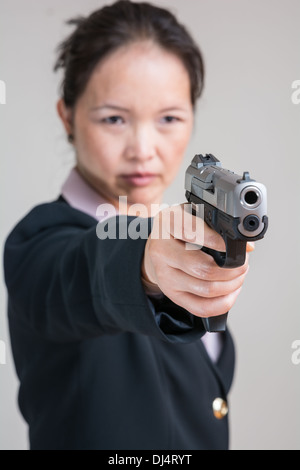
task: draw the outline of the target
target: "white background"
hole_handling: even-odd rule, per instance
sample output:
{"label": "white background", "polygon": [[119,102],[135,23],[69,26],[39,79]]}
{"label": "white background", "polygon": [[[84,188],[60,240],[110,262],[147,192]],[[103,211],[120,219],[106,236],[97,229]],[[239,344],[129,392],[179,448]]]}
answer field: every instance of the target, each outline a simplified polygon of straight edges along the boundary
{"label": "white background", "polygon": [[[239,173],[248,170],[252,176],[268,187],[270,228],[265,239],[257,243],[251,261],[249,276],[237,303],[230,313],[230,326],[235,339],[238,357],[235,381],[230,397],[231,449],[300,449],[300,366],[292,363],[292,342],[300,338],[299,280],[300,258],[299,240],[300,226],[299,204],[300,170],[300,106],[292,103],[292,82],[300,78],[300,0],[155,0],[156,4],[170,7],[189,28],[199,43],[205,58],[207,74],[205,92],[198,106],[198,117],[193,138],[178,177],[166,195],[166,203],[184,202],[184,171],[195,153],[211,152],[221,160],[224,167]],[[0,106],[0,135],[1,247],[14,224],[36,204],[57,198],[61,184],[73,163],[73,155],[56,114],[55,105],[58,97],[60,77],[52,72],[57,44],[72,30],[63,21],[80,14],[87,14],[108,2],[97,0],[0,0],[0,79],[5,81],[7,89],[6,104]],[[26,449],[28,445],[26,427],[17,408],[17,380],[11,355],[6,316],[6,293],[1,270],[0,289],[0,339],[6,343],[6,365],[0,365],[0,449]]]}

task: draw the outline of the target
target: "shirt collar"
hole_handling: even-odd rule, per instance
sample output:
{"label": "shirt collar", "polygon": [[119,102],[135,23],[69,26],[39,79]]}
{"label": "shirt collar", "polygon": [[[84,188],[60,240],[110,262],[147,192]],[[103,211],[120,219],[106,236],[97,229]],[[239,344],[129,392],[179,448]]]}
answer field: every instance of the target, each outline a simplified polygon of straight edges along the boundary
{"label": "shirt collar", "polygon": [[[113,205],[107,203],[107,201],[96,192],[83,178],[75,167],[70,172],[61,189],[61,194],[64,198],[72,207],[81,211],[100,221],[102,221],[112,216],[116,215],[117,211]],[[97,209],[101,204],[105,204],[105,216],[103,215],[103,211],[99,211],[97,216]]]}

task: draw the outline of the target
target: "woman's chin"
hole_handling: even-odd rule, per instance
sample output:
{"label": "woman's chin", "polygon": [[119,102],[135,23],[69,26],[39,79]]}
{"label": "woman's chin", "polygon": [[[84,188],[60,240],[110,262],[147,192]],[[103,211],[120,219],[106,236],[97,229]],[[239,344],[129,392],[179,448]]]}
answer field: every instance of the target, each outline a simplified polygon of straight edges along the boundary
{"label": "woman's chin", "polygon": [[127,201],[128,205],[132,205],[136,204],[143,205],[149,210],[151,207],[151,205],[160,205],[162,200],[163,192],[162,190],[158,190],[158,188],[144,187],[142,188],[135,188],[127,194]]}

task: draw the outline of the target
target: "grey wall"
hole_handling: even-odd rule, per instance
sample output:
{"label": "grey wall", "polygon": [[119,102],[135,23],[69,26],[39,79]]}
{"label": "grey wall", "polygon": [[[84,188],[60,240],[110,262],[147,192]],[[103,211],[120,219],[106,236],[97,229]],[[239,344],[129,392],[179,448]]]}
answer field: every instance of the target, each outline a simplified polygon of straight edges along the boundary
{"label": "grey wall", "polygon": [[[299,197],[300,105],[291,103],[292,82],[300,78],[300,31],[299,27],[300,1],[294,0],[156,0],[157,4],[172,8],[189,27],[201,45],[206,60],[207,80],[205,92],[198,109],[197,125],[180,174],[166,195],[166,202],[176,203],[184,200],[183,180],[185,167],[196,152],[212,152],[222,160],[224,166],[237,172],[247,170],[268,187],[270,228],[265,239],[258,243],[252,256],[249,276],[236,305],[230,313],[230,323],[238,352],[236,377],[230,398],[231,416],[231,449],[300,449],[300,366],[292,363],[292,343],[300,338],[299,302],[300,234]],[[62,22],[75,15],[89,13],[106,2],[99,0],[0,0],[0,79],[6,83],[6,104],[0,104],[0,136],[1,246],[10,229],[33,205],[55,198],[62,182],[74,161],[55,111],[59,78],[52,73],[55,46],[70,31]],[[6,364],[0,366],[0,449],[24,449],[28,448],[26,427],[17,409],[17,381],[11,356],[6,317],[6,294],[1,270],[0,289],[0,345],[6,345]]]}

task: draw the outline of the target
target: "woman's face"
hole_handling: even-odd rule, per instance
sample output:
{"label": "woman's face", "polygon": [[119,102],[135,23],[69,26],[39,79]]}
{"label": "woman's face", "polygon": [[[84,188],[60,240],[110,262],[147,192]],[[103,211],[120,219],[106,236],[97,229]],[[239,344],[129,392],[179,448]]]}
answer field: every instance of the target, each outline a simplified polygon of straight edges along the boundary
{"label": "woman's face", "polygon": [[154,203],[160,203],[164,190],[170,185],[178,170],[191,135],[193,124],[193,107],[191,102],[190,83],[188,73],[179,58],[150,42],[133,44],[117,50],[97,66],[90,79],[84,92],[77,102],[72,119],[73,123],[74,144],[76,149],[78,170],[87,182],[108,201],[117,206],[119,196],[127,196],[128,204],[141,203],[149,207]]}

